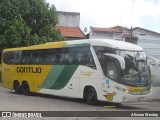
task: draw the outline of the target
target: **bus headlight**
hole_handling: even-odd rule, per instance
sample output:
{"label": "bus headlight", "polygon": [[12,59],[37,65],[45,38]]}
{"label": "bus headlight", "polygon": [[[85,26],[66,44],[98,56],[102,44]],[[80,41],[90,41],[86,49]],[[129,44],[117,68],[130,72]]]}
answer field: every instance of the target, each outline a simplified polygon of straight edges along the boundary
{"label": "bus headlight", "polygon": [[127,90],[124,91],[127,93],[129,93],[129,91]]}

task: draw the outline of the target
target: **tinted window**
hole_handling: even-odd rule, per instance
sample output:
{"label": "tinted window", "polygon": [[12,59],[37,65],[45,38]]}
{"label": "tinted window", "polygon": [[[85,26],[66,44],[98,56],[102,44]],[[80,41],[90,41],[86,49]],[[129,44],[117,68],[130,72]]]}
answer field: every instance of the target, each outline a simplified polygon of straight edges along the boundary
{"label": "tinted window", "polygon": [[101,65],[103,64],[104,58],[105,57],[104,53],[114,53],[114,49],[106,47],[100,46],[95,46],[94,49],[98,58]]}
{"label": "tinted window", "polygon": [[21,60],[21,56],[22,52],[20,51],[16,51],[12,52],[14,53],[14,59],[13,63],[18,64],[22,62]]}
{"label": "tinted window", "polygon": [[59,50],[57,49],[50,49],[46,50],[43,50],[43,64],[57,64],[58,62],[58,58]]}
{"label": "tinted window", "polygon": [[112,48],[105,47],[101,46],[95,46],[94,48],[96,53],[99,59],[100,58],[104,58],[104,53],[114,53],[114,49]]}
{"label": "tinted window", "polygon": [[60,55],[59,64],[74,64],[74,49],[72,48],[63,48],[62,50],[61,48]]}
{"label": "tinted window", "polygon": [[14,52],[12,51],[10,52],[4,52],[3,55],[3,59],[4,63],[8,64],[12,64],[14,61]]}
{"label": "tinted window", "polygon": [[80,48],[75,48],[75,63],[80,65],[84,65],[90,67],[95,68],[95,64],[93,58],[93,56],[92,55],[89,47],[78,47]]}
{"label": "tinted window", "polygon": [[1,51],[0,54],[0,62],[1,64],[2,53]]}
{"label": "tinted window", "polygon": [[[32,52],[30,51],[22,51],[22,57],[21,55],[22,63],[23,64],[31,64],[32,62]],[[35,61],[35,60],[34,59],[34,61]]]}
{"label": "tinted window", "polygon": [[6,52],[3,53],[4,57],[3,58],[5,63],[8,64],[49,64],[66,65],[84,65],[93,68],[95,68],[95,64],[89,47],[79,47],[77,48],[65,48],[53,49],[35,50],[26,50],[22,51]]}
{"label": "tinted window", "polygon": [[31,51],[31,59],[32,59],[31,63],[34,64],[42,64],[43,60],[43,51],[41,50],[33,50],[35,51]]}

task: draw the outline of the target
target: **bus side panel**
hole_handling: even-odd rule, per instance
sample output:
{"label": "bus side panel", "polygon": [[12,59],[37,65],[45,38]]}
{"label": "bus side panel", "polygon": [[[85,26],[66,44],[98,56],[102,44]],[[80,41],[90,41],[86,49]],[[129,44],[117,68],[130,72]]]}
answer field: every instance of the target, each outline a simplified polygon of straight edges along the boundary
{"label": "bus side panel", "polygon": [[40,86],[40,88],[43,88],[38,92],[42,93],[51,94],[61,96],[74,97],[78,97],[79,85],[79,79],[76,75],[75,77],[75,72],[77,71],[78,67],[78,65],[57,65],[53,66],[51,70],[46,77],[44,82]]}
{"label": "bus side panel", "polygon": [[[41,93],[50,94],[60,96],[70,97],[79,98],[83,98],[83,96],[84,88],[87,86],[92,86],[96,90],[98,99],[101,100],[101,95],[102,79],[100,73],[101,72],[96,69],[93,69],[89,67],[81,65],[77,66],[78,65],[54,65],[52,69],[48,74],[42,85],[40,85],[41,90],[38,92]],[[65,82],[66,81],[68,82]]]}
{"label": "bus side panel", "polygon": [[96,90],[98,99],[100,99],[101,95],[102,78],[102,75],[99,73],[101,72],[96,69],[91,68],[86,66],[80,65],[79,68],[76,73],[75,76],[78,76],[80,79],[80,84],[79,97],[82,98],[83,98],[84,91],[85,87],[89,86],[94,88]]}
{"label": "bus side panel", "polygon": [[15,78],[14,73],[15,75],[14,66],[15,65],[11,65],[9,66],[5,64],[2,64],[2,85],[4,88],[13,89],[13,80],[18,78]]}
{"label": "bus side panel", "polygon": [[3,64],[2,69],[3,69],[2,72],[3,77],[2,78],[2,83],[3,87],[10,89],[13,89],[13,84],[14,80],[18,80],[18,82],[19,82],[21,86],[23,81],[24,81],[28,82],[29,86],[31,92],[38,92],[41,88],[39,87],[44,81],[47,75],[51,69],[53,65],[9,65]]}

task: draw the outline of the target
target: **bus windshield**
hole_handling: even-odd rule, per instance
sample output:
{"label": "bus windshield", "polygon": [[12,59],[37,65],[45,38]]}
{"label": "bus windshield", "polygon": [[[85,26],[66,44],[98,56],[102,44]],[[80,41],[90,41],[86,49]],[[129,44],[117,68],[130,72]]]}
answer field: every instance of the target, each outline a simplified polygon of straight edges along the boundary
{"label": "bus windshield", "polygon": [[147,58],[144,52],[140,51],[141,52],[135,51],[127,51],[121,50],[117,50],[115,51],[117,55],[119,55],[124,58],[125,62],[125,69],[123,70],[121,70],[121,81],[125,83],[136,84],[145,84],[151,82],[151,74],[149,64],[147,62]]}
{"label": "bus windshield", "polygon": [[[104,74],[107,77],[117,82],[119,82],[126,85],[134,85],[132,86],[138,85],[142,86],[151,82],[151,73],[149,65],[147,61],[147,58],[144,52],[142,51],[131,51],[116,49],[104,47],[95,46],[94,48],[100,63]],[[124,58],[125,64],[125,69],[121,69],[119,63],[116,58],[108,57],[110,56],[105,56],[105,53],[115,54],[120,56]]]}

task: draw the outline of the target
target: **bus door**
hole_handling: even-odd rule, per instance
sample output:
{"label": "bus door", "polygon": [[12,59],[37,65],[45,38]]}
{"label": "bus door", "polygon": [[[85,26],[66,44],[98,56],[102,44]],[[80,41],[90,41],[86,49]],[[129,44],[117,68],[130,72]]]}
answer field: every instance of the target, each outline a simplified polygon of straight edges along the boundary
{"label": "bus door", "polygon": [[[117,88],[119,84],[118,84],[120,80],[119,77],[119,63],[117,59],[109,56],[105,56],[105,58],[103,62],[102,68],[105,76],[106,76],[106,82],[105,80],[106,84],[106,94],[102,96],[105,96],[107,101],[112,102],[117,101],[119,98],[119,90]],[[103,90],[102,93],[104,94]]]}

